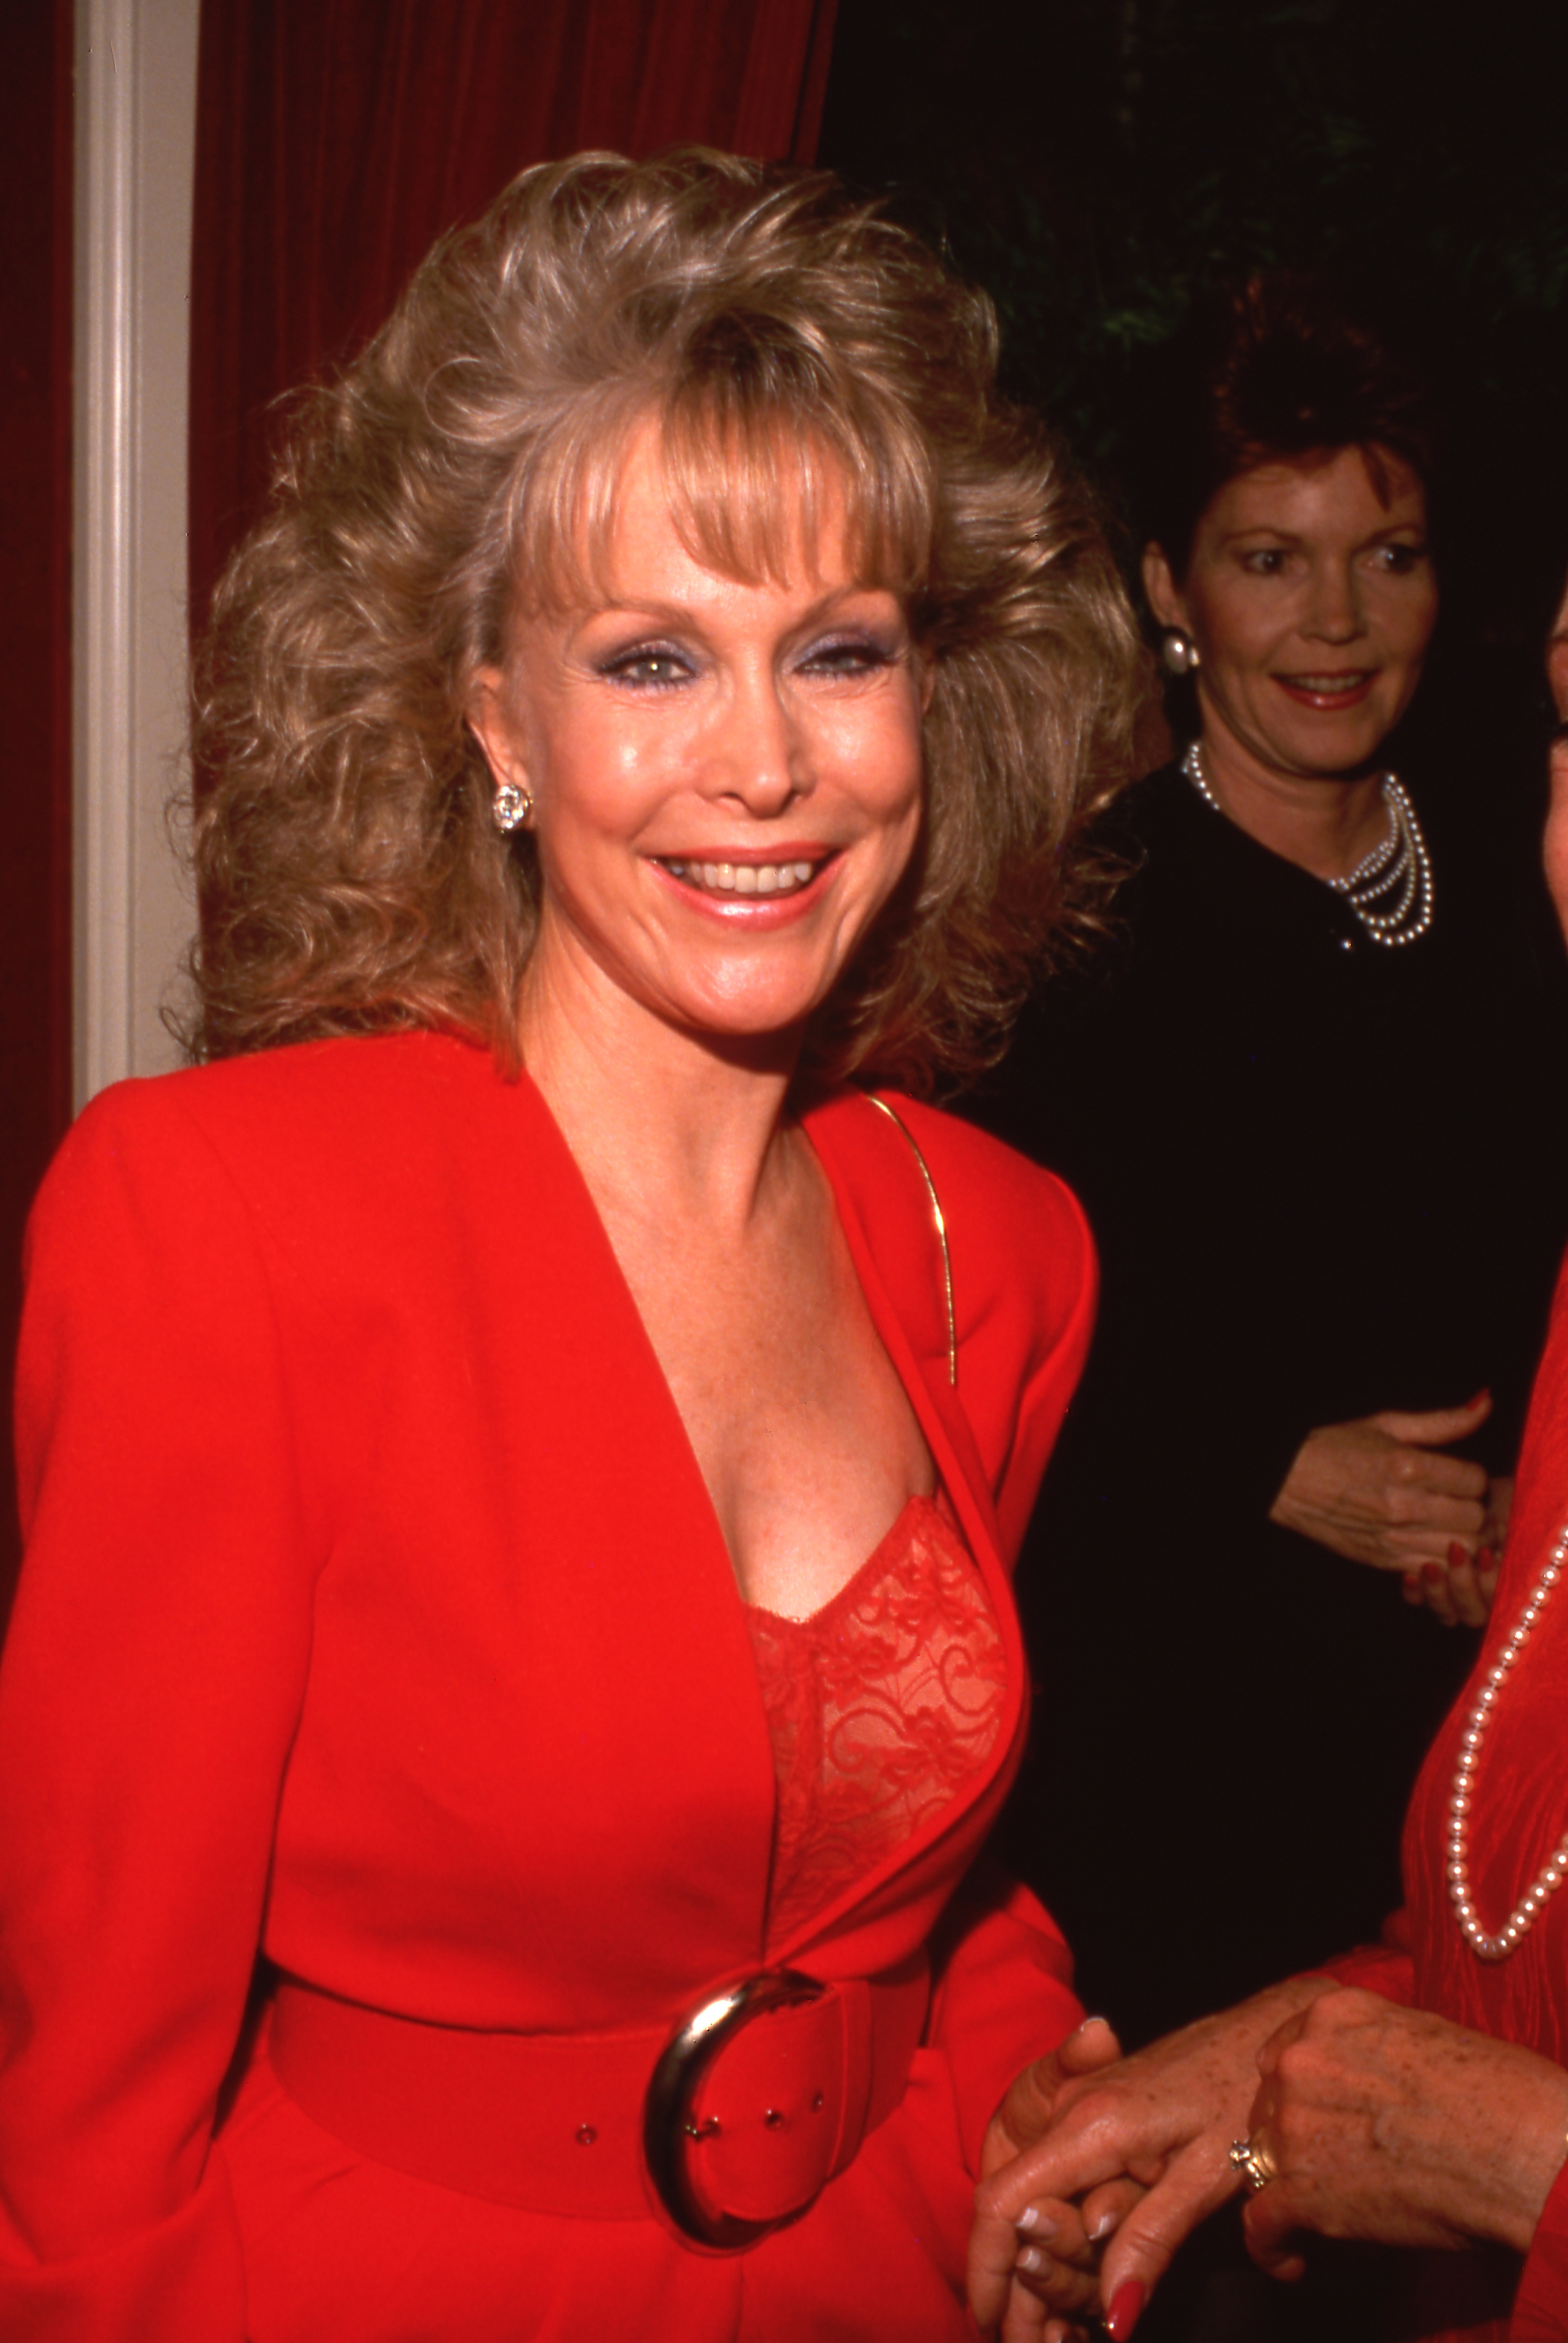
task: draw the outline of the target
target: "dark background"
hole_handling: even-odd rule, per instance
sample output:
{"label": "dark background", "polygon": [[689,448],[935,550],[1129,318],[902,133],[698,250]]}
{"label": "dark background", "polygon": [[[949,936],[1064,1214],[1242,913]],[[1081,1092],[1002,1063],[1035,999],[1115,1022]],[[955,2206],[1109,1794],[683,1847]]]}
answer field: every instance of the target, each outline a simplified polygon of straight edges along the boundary
{"label": "dark background", "polygon": [[1420,746],[1534,809],[1540,765],[1540,646],[1568,557],[1568,6],[1563,0],[1499,0],[1467,9],[1412,0],[840,0],[819,156],[870,189],[895,189],[900,213],[935,235],[1000,306],[1005,381],[1059,425],[1120,508],[1147,360],[1207,289],[1270,265],[1329,269],[1414,346],[1442,390],[1453,429],[1443,548],[1444,618],[1412,722]]}

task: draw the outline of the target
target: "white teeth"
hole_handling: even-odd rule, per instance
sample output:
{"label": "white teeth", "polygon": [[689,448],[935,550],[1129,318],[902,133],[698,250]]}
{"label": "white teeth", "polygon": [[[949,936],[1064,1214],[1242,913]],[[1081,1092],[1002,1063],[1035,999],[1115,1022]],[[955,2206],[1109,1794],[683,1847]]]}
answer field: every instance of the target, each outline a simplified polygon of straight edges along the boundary
{"label": "white teeth", "polygon": [[788,894],[809,883],[816,866],[807,860],[771,865],[734,865],[725,862],[692,862],[671,858],[664,865],[676,877],[708,890],[733,893],[746,896]]}

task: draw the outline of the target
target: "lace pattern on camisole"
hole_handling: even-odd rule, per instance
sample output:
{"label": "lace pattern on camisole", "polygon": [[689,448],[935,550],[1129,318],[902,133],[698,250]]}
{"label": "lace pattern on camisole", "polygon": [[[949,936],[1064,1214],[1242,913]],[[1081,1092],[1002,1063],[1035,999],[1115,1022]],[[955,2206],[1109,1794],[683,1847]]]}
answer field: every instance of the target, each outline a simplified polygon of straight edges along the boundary
{"label": "lace pattern on camisole", "polygon": [[750,1605],[747,1612],[770,1733],[779,1790],[767,1935],[769,1944],[781,1943],[943,1808],[986,1763],[1000,1735],[1006,1695],[1006,1652],[979,1573],[956,1529],[932,1499],[912,1498],[874,1553],[836,1596],[800,1623]]}

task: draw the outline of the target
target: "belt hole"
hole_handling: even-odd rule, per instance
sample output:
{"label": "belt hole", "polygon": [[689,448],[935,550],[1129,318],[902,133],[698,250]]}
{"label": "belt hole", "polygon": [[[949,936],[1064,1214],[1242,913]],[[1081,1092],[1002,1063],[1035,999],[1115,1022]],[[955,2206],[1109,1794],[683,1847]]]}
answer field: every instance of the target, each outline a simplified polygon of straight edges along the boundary
{"label": "belt hole", "polygon": [[688,2136],[697,2141],[719,2136],[721,2130],[720,2119],[709,2115],[699,2123],[695,2124],[689,2122],[683,2127]]}
{"label": "belt hole", "polygon": [[598,2136],[596,2127],[590,2124],[584,2123],[576,2129],[575,2137],[577,2144],[585,2147],[590,2147],[595,2144]]}
{"label": "belt hole", "polygon": [[785,2114],[779,2109],[769,2108],[764,2112],[763,2120],[765,2127],[772,2130],[777,2130],[785,2127],[787,2120]]}
{"label": "belt hole", "polygon": [[811,2102],[811,2112],[815,2114],[822,2111],[824,2104],[824,2095],[819,2091],[813,2095]]}

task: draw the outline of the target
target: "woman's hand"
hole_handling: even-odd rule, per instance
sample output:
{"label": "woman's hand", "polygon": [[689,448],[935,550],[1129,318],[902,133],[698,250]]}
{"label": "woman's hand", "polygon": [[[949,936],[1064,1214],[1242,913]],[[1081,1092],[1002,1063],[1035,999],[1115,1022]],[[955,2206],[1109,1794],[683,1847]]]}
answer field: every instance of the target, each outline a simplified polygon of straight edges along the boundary
{"label": "woman's hand", "polygon": [[981,2328],[994,2327],[1008,2314],[1007,2343],[1041,2330],[1016,2323],[1026,2315],[1015,2275],[1023,2219],[1032,2205],[1053,2214],[1060,2201],[1076,2197],[1093,2207],[1107,2185],[1132,2182],[1106,2248],[1099,2287],[1117,2343],[1129,2335],[1144,2300],[1184,2237],[1240,2185],[1228,2158],[1231,2143],[1243,2131],[1257,2087],[1259,2047],[1291,2015],[1333,1985],[1325,1977],[1283,1983],[1223,2014],[1202,2020],[1109,2067],[1070,2072],[1078,2036],[1019,2077],[994,2120],[988,2144],[1012,2144],[1021,2152],[980,2182],[970,2259],[970,2296]]}
{"label": "woman's hand", "polygon": [[1101,2308],[1100,2268],[1106,2242],[1144,2191],[1126,2177],[1092,2189],[1079,2206],[1060,2200],[1028,2205],[1016,2225],[1014,2268],[1000,2328],[1000,2343],[1085,2343]]}
{"label": "woman's hand", "polygon": [[1489,1616],[1495,1594],[1500,1567],[1498,1553],[1488,1544],[1473,1554],[1456,1542],[1450,1546],[1445,1566],[1427,1561],[1418,1572],[1407,1573],[1402,1583],[1403,1600],[1413,1607],[1428,1607],[1444,1625],[1483,1626]]}
{"label": "woman's hand", "polygon": [[[1014,2265],[1001,2326],[1002,2343],[1068,2343],[1085,2333],[1072,2314],[1099,2309],[1099,2264],[1105,2241],[1141,2192],[1135,2182],[1123,2178],[1091,2191],[1081,2204],[1037,2197],[1024,2207],[1013,2226]],[[1121,2059],[1120,2045],[1107,2020],[1087,2017],[1053,2054],[1023,2071],[988,2129],[980,2157],[982,2180],[1007,2167],[1046,2122],[1061,2086],[1073,2077],[1093,2074]]]}
{"label": "woman's hand", "polygon": [[1462,1407],[1420,1413],[1384,1411],[1367,1418],[1315,1429],[1307,1435],[1271,1509],[1271,1520],[1372,1567],[1420,1575],[1428,1563],[1443,1571],[1454,1543],[1472,1555],[1484,1544],[1490,1484],[1482,1465],[1433,1452],[1474,1432],[1491,1413],[1491,1395],[1483,1392]]}
{"label": "woman's hand", "polygon": [[1297,2277],[1304,2265],[1287,2241],[1302,2229],[1396,2245],[1459,2247],[1484,2237],[1525,2251],[1568,2147],[1568,2072],[1535,2054],[1357,1989],[1337,1987],[1292,2016],[1267,2040],[1258,2058],[1262,2079],[1248,2126],[1251,2139],[1279,2174],[1246,2206],[1245,2234],[1254,2259],[1281,2278]]}
{"label": "woman's hand", "polygon": [[1481,1547],[1473,1553],[1457,1541],[1449,1545],[1445,1568],[1429,1561],[1403,1579],[1403,1599],[1413,1606],[1427,1605],[1444,1624],[1484,1625],[1494,1599],[1503,1549],[1512,1509],[1513,1477],[1499,1475],[1490,1480]]}

